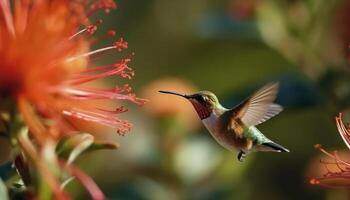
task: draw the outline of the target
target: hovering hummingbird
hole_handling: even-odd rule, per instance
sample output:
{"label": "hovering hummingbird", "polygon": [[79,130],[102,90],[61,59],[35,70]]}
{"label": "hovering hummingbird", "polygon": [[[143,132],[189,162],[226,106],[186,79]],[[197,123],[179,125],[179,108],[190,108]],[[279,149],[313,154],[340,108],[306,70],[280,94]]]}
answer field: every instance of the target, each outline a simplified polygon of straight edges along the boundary
{"label": "hovering hummingbird", "polygon": [[259,131],[255,126],[266,121],[281,112],[283,109],[280,105],[273,103],[276,97],[278,89],[278,83],[269,83],[257,91],[251,96],[232,109],[228,109],[222,106],[215,94],[209,91],[201,91],[190,95],[167,91],[158,91],[161,93],[176,95],[188,99],[192,104],[203,123],[215,140],[222,146],[231,151],[238,151],[237,157],[239,161],[243,161],[247,154],[251,152],[258,151],[289,152],[289,150],[278,144],[272,141]]}

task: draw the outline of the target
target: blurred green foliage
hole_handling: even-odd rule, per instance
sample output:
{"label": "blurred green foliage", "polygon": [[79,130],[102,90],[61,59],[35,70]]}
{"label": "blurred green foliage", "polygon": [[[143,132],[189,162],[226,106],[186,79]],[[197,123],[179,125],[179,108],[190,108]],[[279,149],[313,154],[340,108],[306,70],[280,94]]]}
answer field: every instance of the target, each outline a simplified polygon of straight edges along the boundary
{"label": "blurred green foliage", "polygon": [[[277,101],[285,107],[285,112],[258,127],[270,138],[291,150],[289,154],[258,153],[249,155],[245,162],[240,163],[236,160],[236,156],[222,148],[215,142],[204,128],[190,128],[183,124],[174,116],[158,115],[151,114],[142,109],[134,110],[126,115],[135,125],[131,134],[124,138],[117,137],[109,138],[121,142],[121,148],[117,151],[101,151],[86,156],[80,160],[81,167],[93,175],[110,199],[134,199],[138,200],[157,199],[235,199],[245,200],[262,199],[270,200],[285,199],[347,199],[345,191],[324,189],[309,185],[308,180],[310,170],[309,163],[320,153],[313,149],[314,144],[319,143],[331,148],[345,148],[337,132],[334,120],[335,113],[348,109],[350,83],[344,48],[344,37],[340,35],[345,24],[340,20],[344,6],[343,1],[293,0],[276,0],[248,1],[230,0],[223,1],[205,0],[171,0],[133,1],[119,0],[119,9],[108,16],[105,27],[116,27],[118,33],[127,39],[131,50],[137,54],[132,65],[136,71],[134,86],[140,92],[153,81],[161,78],[174,77],[185,79],[199,88],[214,91],[227,107],[233,106],[248,95],[252,91],[269,81],[281,81],[281,91]],[[82,199],[85,194],[75,194]],[[71,186],[72,190],[79,186]]]}

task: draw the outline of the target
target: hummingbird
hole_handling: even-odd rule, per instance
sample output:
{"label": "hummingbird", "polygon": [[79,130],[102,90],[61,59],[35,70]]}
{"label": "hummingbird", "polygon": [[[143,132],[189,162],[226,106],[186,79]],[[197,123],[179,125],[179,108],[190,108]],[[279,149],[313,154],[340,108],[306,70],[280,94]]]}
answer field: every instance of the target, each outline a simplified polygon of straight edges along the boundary
{"label": "hummingbird", "polygon": [[169,91],[158,91],[161,93],[176,95],[184,98],[190,101],[202,122],[215,140],[222,146],[232,152],[238,152],[237,159],[242,162],[247,155],[252,152],[262,151],[265,152],[289,152],[288,149],[274,142],[268,138],[255,127],[280,113],[283,109],[282,106],[274,103],[278,91],[279,83],[268,83],[236,106],[230,109],[228,109],[222,106],[215,94],[209,91],[201,91],[191,94],[185,94]]}

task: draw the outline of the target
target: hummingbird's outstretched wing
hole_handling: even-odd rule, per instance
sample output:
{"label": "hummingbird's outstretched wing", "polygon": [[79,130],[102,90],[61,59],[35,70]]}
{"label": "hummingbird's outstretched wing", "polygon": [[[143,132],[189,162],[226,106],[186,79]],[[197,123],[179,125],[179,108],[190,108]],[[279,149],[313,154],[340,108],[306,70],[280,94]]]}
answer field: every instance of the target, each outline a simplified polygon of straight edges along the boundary
{"label": "hummingbird's outstretched wing", "polygon": [[278,83],[269,83],[257,91],[251,96],[247,99],[231,110],[231,112],[235,119],[239,118],[244,124],[249,127],[257,125],[271,118],[281,112],[284,109],[280,105],[272,103],[276,98],[278,90]]}

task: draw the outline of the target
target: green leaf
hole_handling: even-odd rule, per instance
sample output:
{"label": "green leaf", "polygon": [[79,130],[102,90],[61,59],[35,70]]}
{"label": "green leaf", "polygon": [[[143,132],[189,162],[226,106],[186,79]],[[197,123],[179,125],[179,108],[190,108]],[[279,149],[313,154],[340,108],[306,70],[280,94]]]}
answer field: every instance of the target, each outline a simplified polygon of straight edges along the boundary
{"label": "green leaf", "polygon": [[65,141],[60,142],[56,149],[57,152],[59,156],[65,159],[67,159],[67,163],[69,164],[73,162],[78,156],[86,150],[87,150],[90,145],[94,143],[94,138],[92,135],[85,133],[80,133],[82,134],[77,134],[71,137],[64,140]]}
{"label": "green leaf", "polygon": [[111,141],[96,141],[89,147],[88,151],[90,152],[91,151],[107,149],[115,149],[119,148],[119,144],[116,143]]}
{"label": "green leaf", "polygon": [[94,137],[90,134],[86,133],[80,133],[72,136],[68,138],[66,138],[60,141],[56,148],[56,151],[60,158],[66,159],[68,164],[72,163],[73,161],[77,159],[77,157],[84,153],[85,153],[97,150],[106,149],[114,149],[118,148],[118,144],[108,141],[94,141]]}

